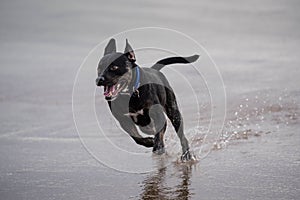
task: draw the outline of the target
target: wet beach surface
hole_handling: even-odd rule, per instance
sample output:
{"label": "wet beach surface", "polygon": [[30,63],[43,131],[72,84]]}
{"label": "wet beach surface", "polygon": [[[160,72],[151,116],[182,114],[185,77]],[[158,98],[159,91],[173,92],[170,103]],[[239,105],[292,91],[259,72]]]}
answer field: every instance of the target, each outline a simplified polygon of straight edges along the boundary
{"label": "wet beach surface", "polygon": [[[127,4],[123,2],[102,2],[95,1],[83,2],[63,1],[54,2],[26,1],[2,1],[0,5],[1,42],[0,105],[0,195],[1,199],[254,199],[298,199],[300,195],[300,134],[299,104],[300,99],[299,80],[299,38],[300,34],[298,23],[300,16],[298,10],[300,5],[298,1],[255,1],[241,3],[237,1],[217,2],[192,1],[188,4],[178,1],[154,3],[150,2]],[[158,166],[166,160],[152,157],[151,150],[138,147],[127,137],[111,127],[113,122],[109,122],[105,128],[113,133],[109,136],[121,145],[132,147],[136,151],[146,152],[150,160],[158,164],[157,170],[147,173],[129,173],[118,171],[102,164],[92,157],[80,141],[73,119],[72,106],[72,93],[75,76],[84,58],[95,45],[114,34],[127,29],[145,26],[157,26],[169,28],[184,32],[194,38],[206,48],[218,66],[223,78],[227,96],[226,118],[223,131],[216,140],[208,140],[212,147],[210,154],[196,164],[190,165],[176,162],[180,154],[180,148],[171,128],[167,131],[166,146],[172,161],[165,167]],[[191,125],[195,117],[187,112],[194,109],[181,89],[179,83],[173,82],[178,98],[187,100],[181,102],[186,124],[185,130],[195,154],[200,157],[201,138],[208,126],[210,110],[209,103],[204,93],[200,108],[201,112],[200,126]],[[90,138],[102,147],[108,144],[105,138]],[[102,154],[118,158],[110,150],[108,146]],[[100,104],[104,103],[100,93],[96,98]],[[167,68],[164,73],[172,80]],[[91,122],[87,122],[87,133]]]}

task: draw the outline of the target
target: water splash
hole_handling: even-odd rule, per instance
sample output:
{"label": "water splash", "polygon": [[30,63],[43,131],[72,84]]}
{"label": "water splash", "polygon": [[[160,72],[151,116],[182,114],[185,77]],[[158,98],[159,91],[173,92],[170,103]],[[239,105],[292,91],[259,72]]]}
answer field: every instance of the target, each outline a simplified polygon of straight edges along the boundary
{"label": "water splash", "polygon": [[[215,140],[208,141],[206,136],[213,133],[210,132],[206,123],[202,126],[188,127],[185,132],[190,142],[190,148],[199,160],[205,157],[209,151],[220,150],[237,141],[245,141],[249,139],[269,134],[283,129],[294,124],[300,123],[299,118],[299,103],[297,98],[300,94],[295,95],[286,90],[281,93],[276,95],[275,91],[262,91],[243,95],[241,98],[231,103],[227,111],[227,116],[224,127],[218,138],[214,138]],[[177,135],[171,131],[166,134],[166,144],[167,150],[170,155],[180,156],[180,144]]]}

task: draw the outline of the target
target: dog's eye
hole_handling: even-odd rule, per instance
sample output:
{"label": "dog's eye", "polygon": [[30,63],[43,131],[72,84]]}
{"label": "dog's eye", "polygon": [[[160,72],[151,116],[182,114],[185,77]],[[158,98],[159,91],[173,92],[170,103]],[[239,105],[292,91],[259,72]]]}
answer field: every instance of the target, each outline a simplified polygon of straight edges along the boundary
{"label": "dog's eye", "polygon": [[118,66],[111,66],[110,69],[112,71],[114,71],[118,69]]}

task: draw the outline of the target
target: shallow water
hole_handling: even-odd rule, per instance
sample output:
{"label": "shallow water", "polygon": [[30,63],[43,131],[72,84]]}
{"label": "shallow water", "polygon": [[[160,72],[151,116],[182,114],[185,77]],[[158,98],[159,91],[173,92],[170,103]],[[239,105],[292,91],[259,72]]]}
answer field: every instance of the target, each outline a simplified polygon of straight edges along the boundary
{"label": "shallow water", "polygon": [[[132,5],[121,2],[105,2],[91,1],[87,3],[66,1],[57,2],[23,1],[2,1],[0,8],[1,40],[0,53],[0,106],[1,110],[0,119],[0,199],[99,199],[297,199],[300,194],[300,162],[299,75],[299,18],[299,1],[254,1],[241,3],[237,1],[217,2],[193,1],[188,4],[177,1],[167,2],[136,2]],[[82,139],[86,139],[95,145],[95,150],[101,158],[109,158],[113,165],[97,161],[82,144],[73,121],[72,104],[72,90],[77,71],[84,58],[95,45],[114,34],[127,29],[146,26],[160,26],[184,32],[202,44],[216,63],[221,73],[226,91],[226,116],[224,122],[221,111],[215,117],[215,124],[224,124],[222,131],[210,131],[211,112],[215,109],[204,81],[210,78],[210,66],[204,51],[196,66],[205,75],[203,79],[197,79],[189,67],[175,66],[163,70],[174,88],[185,120],[185,131],[193,151],[200,162],[192,164],[178,162],[180,155],[180,145],[172,127],[168,127],[166,138],[167,155],[161,157],[153,156],[151,150],[135,145],[128,136],[118,129],[118,125],[110,116],[106,105],[100,92],[95,95],[98,118],[109,139],[117,146],[134,153],[129,157],[123,157],[114,151],[110,143],[101,135],[92,128],[98,124],[91,120],[93,116],[82,116],[85,120],[83,125],[84,135],[80,135]],[[137,47],[146,44],[154,46],[170,41],[168,47],[179,48],[178,52],[184,54],[196,53],[188,44],[181,44],[170,35],[168,40],[163,41],[156,35],[146,36],[142,38],[130,38],[132,45]],[[150,63],[164,56],[167,52],[154,52],[150,50],[137,53],[139,64]],[[199,97],[199,110],[195,107],[194,98],[187,89],[187,81],[179,81],[177,72],[181,72],[190,81],[199,80],[198,85],[194,82],[195,90]],[[129,173],[114,169],[120,166],[124,169],[136,162],[136,169],[151,171],[146,173]],[[82,99],[78,99],[79,109],[82,113],[89,108]],[[97,72],[92,59],[89,68],[92,75]]]}

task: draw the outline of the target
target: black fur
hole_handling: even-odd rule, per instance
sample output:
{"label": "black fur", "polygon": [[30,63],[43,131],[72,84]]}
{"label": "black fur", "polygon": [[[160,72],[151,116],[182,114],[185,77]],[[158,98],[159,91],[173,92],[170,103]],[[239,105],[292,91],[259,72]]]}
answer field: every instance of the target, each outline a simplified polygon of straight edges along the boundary
{"label": "black fur", "polygon": [[[121,126],[134,140],[138,144],[147,147],[153,147],[153,152],[160,154],[165,153],[163,137],[166,129],[167,123],[164,112],[170,120],[180,140],[183,154],[182,160],[187,160],[191,159],[191,155],[189,151],[189,145],[183,131],[183,120],[177,104],[175,95],[165,76],[159,70],[166,65],[178,63],[189,63],[194,62],[200,57],[197,55],[186,57],[173,57],[160,60],[150,68],[141,68],[135,63],[136,59],[132,48],[126,39],[126,45],[124,53],[116,52],[116,43],[114,39],[111,39],[105,49],[104,54],[100,61],[97,69],[98,75],[96,82],[96,86],[104,86],[104,94],[113,115],[119,122]],[[154,137],[149,137],[143,138],[139,133],[137,127],[143,132],[150,135],[154,135]],[[134,88],[137,83],[138,71],[140,76],[139,83],[139,88]]]}

